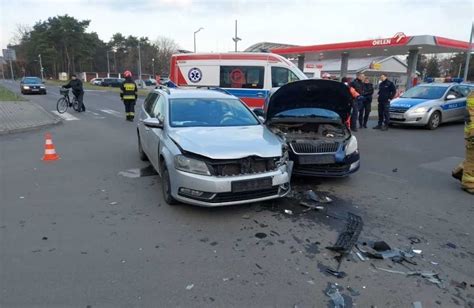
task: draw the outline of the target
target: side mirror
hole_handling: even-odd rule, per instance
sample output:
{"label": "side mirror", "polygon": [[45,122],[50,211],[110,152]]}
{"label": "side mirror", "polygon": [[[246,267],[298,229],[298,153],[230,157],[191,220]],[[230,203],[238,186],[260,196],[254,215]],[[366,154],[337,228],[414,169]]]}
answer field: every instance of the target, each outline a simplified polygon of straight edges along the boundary
{"label": "side mirror", "polygon": [[456,99],[456,96],[453,94],[449,94],[448,96],[447,94],[446,100],[449,100]]}
{"label": "side mirror", "polygon": [[253,110],[254,114],[258,116],[259,117],[264,117],[265,114],[263,109],[261,108],[256,108],[254,109]]}
{"label": "side mirror", "polygon": [[162,129],[164,127],[163,122],[156,118],[148,118],[144,120],[143,119],[143,124],[148,127],[153,128],[158,128]]}

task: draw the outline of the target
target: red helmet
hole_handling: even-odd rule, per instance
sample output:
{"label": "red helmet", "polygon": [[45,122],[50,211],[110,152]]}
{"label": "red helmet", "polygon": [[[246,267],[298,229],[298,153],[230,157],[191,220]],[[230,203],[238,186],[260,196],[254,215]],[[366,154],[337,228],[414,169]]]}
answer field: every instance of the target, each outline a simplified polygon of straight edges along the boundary
{"label": "red helmet", "polygon": [[124,77],[132,77],[132,73],[131,72],[127,70],[128,71],[126,71],[123,73]]}

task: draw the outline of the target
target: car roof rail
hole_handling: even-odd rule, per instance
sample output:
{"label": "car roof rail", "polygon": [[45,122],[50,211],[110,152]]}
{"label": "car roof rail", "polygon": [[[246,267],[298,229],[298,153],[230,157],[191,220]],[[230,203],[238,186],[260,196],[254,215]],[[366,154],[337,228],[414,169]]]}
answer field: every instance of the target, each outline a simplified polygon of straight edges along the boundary
{"label": "car roof rail", "polygon": [[171,94],[170,91],[169,87],[159,84],[161,85],[157,85],[156,84],[155,89],[159,89],[165,91],[168,95]]}
{"label": "car roof rail", "polygon": [[209,86],[198,86],[197,88],[201,89],[205,89],[217,91],[230,95],[234,95],[232,94],[228,91],[224,89],[219,87]]}

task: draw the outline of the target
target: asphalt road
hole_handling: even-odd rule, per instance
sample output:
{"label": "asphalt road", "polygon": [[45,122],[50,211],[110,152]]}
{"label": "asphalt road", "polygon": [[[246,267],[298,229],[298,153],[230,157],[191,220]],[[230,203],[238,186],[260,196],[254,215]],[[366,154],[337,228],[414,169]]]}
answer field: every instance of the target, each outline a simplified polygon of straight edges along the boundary
{"label": "asphalt road", "polygon": [[[0,307],[7,307],[295,307],[330,307],[330,298],[323,292],[329,283],[339,283],[347,307],[411,307],[413,301],[421,301],[424,307],[472,307],[474,300],[473,196],[462,191],[458,182],[451,178],[450,171],[464,157],[463,126],[459,124],[444,126],[435,131],[396,128],[388,131],[361,130],[357,133],[362,159],[362,167],[358,173],[346,179],[294,179],[294,189],[299,192],[309,188],[327,194],[335,200],[322,211],[305,211],[296,200],[287,198],[267,203],[221,208],[202,208],[184,205],[169,207],[160,196],[160,179],[138,158],[135,124],[124,121],[122,104],[116,93],[89,91],[85,94],[86,113],[70,112],[69,120],[49,129],[61,160],[48,163],[42,161],[45,129],[0,137]],[[348,276],[340,279],[322,273],[324,266],[336,267],[335,254],[324,248],[335,243],[339,232],[343,231],[347,212],[359,214],[365,222],[360,241],[384,240],[393,248],[410,248],[410,236],[417,236],[421,242],[412,245],[423,253],[413,259],[418,264],[402,266],[387,260],[371,260],[363,262],[353,255],[344,259],[341,268]],[[436,271],[443,282],[442,288],[419,276],[410,277],[374,269],[371,265],[404,272],[410,269]],[[49,88],[46,96],[27,96],[50,112],[59,96],[57,88]],[[142,169],[141,176],[133,179],[119,173],[131,169]],[[17,84],[2,83],[17,91]],[[453,281],[468,283],[456,287]],[[285,214],[284,209],[292,210],[293,214]]]}

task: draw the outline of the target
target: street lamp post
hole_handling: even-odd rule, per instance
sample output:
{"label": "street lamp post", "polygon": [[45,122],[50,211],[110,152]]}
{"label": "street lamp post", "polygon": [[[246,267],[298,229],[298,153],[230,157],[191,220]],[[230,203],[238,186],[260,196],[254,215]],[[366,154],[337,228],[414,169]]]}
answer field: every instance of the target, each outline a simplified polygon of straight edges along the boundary
{"label": "street lamp post", "polygon": [[110,71],[109,56],[109,51],[106,52],[107,62],[107,77],[110,77]]}
{"label": "street lamp post", "polygon": [[139,80],[142,88],[143,85],[141,81],[142,81],[142,75],[141,58],[141,54],[140,43],[138,40],[138,68]]}
{"label": "street lamp post", "polygon": [[205,28],[201,27],[199,29],[194,32],[194,53],[196,53],[196,33],[197,33],[204,29]]}
{"label": "street lamp post", "polygon": [[238,37],[237,32],[238,27],[237,20],[235,20],[235,37],[232,38],[233,42],[234,40],[235,46],[235,52],[239,51],[238,50],[237,43],[238,45],[238,42],[242,39]]}
{"label": "street lamp post", "polygon": [[152,67],[153,79],[155,79],[155,68],[154,63],[155,65],[155,60],[156,59],[152,58]]}
{"label": "street lamp post", "polygon": [[39,60],[40,68],[41,79],[44,80],[44,75],[43,71],[44,71],[42,64],[42,58],[40,53],[38,56]]}
{"label": "street lamp post", "polygon": [[468,77],[469,66],[472,49],[472,43],[474,32],[474,21],[471,26],[471,29],[469,43],[467,52],[466,57],[464,74],[463,78],[464,80],[462,81],[466,82]]}

